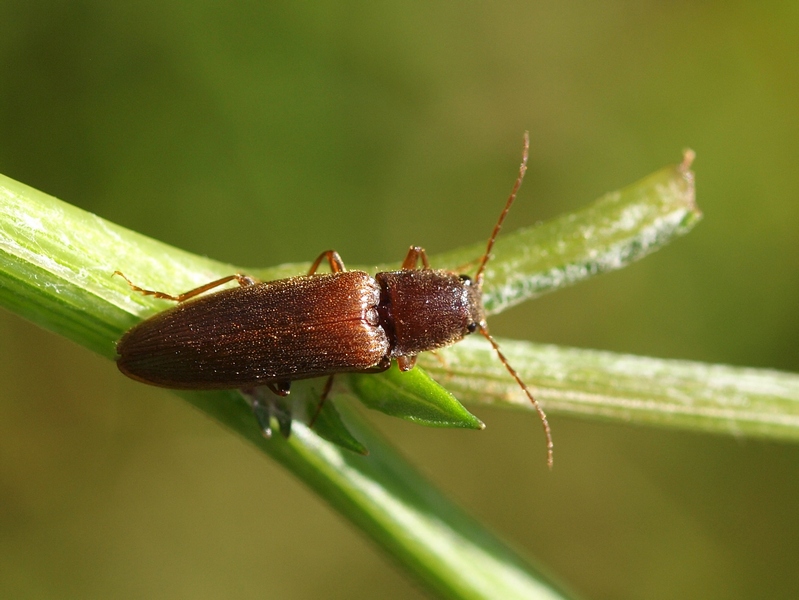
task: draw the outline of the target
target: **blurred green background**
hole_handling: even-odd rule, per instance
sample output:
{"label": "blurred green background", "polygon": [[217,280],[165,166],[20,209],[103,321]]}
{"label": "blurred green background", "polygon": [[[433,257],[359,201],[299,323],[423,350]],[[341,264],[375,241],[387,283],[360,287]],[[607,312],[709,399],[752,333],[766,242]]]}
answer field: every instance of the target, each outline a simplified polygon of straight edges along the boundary
{"label": "blurred green background", "polygon": [[[529,225],[575,208],[681,158],[684,146],[697,150],[698,201],[706,218],[692,234],[639,264],[511,310],[491,321],[494,334],[573,346],[799,371],[799,5],[794,2],[501,2],[145,2],[127,3],[6,0],[0,4],[0,172],[133,229],[192,251],[242,265],[261,266],[312,259],[322,250],[335,247],[349,264],[368,264],[401,259],[410,243],[434,253],[486,238],[516,174],[523,130],[532,132],[530,170],[507,227]],[[290,476],[168,393],[136,384],[119,375],[114,366],[3,311],[0,322],[0,597],[249,598],[416,598],[426,595],[365,539]],[[369,418],[453,497],[590,598],[796,598],[799,594],[799,446],[551,417],[558,451],[556,470],[548,474],[540,454],[540,427],[534,414],[482,409],[484,433],[430,430],[370,413]]]}

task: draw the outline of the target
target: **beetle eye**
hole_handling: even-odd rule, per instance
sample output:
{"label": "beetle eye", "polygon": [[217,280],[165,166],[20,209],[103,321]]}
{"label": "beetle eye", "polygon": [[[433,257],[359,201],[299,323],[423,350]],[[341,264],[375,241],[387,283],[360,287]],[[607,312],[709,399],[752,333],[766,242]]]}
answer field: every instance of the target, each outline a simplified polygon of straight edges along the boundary
{"label": "beetle eye", "polygon": [[467,285],[471,283],[472,279],[468,275],[462,274],[460,276],[459,274],[459,279],[465,283]]}
{"label": "beetle eye", "polygon": [[468,333],[473,333],[478,329],[478,325],[476,322],[472,322],[467,325],[467,329]]}

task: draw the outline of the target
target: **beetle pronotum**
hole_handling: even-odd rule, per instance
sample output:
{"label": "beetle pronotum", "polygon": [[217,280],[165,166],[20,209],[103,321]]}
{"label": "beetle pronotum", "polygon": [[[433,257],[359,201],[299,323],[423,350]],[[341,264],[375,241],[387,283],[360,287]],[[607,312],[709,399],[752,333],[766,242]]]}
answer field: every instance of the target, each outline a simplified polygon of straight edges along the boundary
{"label": "beetle pronotum", "polygon": [[[526,173],[530,138],[525,132],[523,156],[518,177],[490,237],[474,278],[444,270],[431,269],[424,248],[411,246],[399,270],[378,273],[373,277],[362,271],[347,271],[338,253],[330,249],[318,256],[307,275],[260,283],[242,273],[226,276],[176,296],[138,287],[117,271],[136,292],[177,302],[176,306],[157,314],[131,328],[117,343],[119,369],[126,375],[141,382],[176,389],[249,389],[265,385],[277,395],[288,395],[293,380],[328,376],[319,408],[330,390],[333,376],[338,373],[384,371],[395,358],[401,371],[413,369],[419,353],[452,345],[477,330],[491,343],[499,358],[538,412],[546,437],[548,466],[553,463],[553,445],[549,424],[544,411],[488,332],[482,298],[483,277],[493,246]],[[235,279],[240,286],[195,298],[206,292]],[[316,272],[324,260],[332,271],[323,275]],[[268,422],[261,426],[268,432]]]}

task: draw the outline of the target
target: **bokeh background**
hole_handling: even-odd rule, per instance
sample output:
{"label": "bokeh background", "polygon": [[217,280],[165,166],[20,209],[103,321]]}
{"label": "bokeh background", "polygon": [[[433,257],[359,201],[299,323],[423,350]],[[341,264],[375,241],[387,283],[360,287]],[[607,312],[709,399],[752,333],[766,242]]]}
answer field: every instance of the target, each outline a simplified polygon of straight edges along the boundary
{"label": "bokeh background", "polygon": [[[0,172],[106,218],[186,249],[247,267],[308,260],[333,247],[351,264],[400,260],[411,243],[434,253],[486,238],[516,174],[523,130],[532,132],[530,171],[507,227],[529,225],[575,208],[681,158],[682,148],[695,148],[699,204],[706,218],[690,235],[632,267],[545,297],[492,319],[492,330],[500,336],[650,355],[799,371],[799,4],[792,2],[225,2],[3,1],[0,5]],[[0,311],[0,596],[7,598],[418,598],[425,594],[363,537],[281,469],[171,395],[126,380],[111,363]],[[557,469],[548,474],[541,458],[540,427],[534,414],[480,409],[486,432],[433,431],[370,413],[369,418],[455,499],[589,598],[796,598],[799,594],[799,446],[551,417],[558,447]]]}

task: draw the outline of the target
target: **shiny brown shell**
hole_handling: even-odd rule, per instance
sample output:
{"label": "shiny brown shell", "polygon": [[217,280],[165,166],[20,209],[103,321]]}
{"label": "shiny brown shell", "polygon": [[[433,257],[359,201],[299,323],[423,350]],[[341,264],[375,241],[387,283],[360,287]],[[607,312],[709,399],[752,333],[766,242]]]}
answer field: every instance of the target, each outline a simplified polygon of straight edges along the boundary
{"label": "shiny brown shell", "polygon": [[245,388],[271,383],[369,369],[381,363],[390,351],[389,339],[379,321],[377,309],[380,298],[380,287],[372,277],[360,270],[335,273],[295,277],[224,290],[181,303],[134,326],[117,342],[118,366],[123,373],[141,382],[177,389],[228,389]]}

